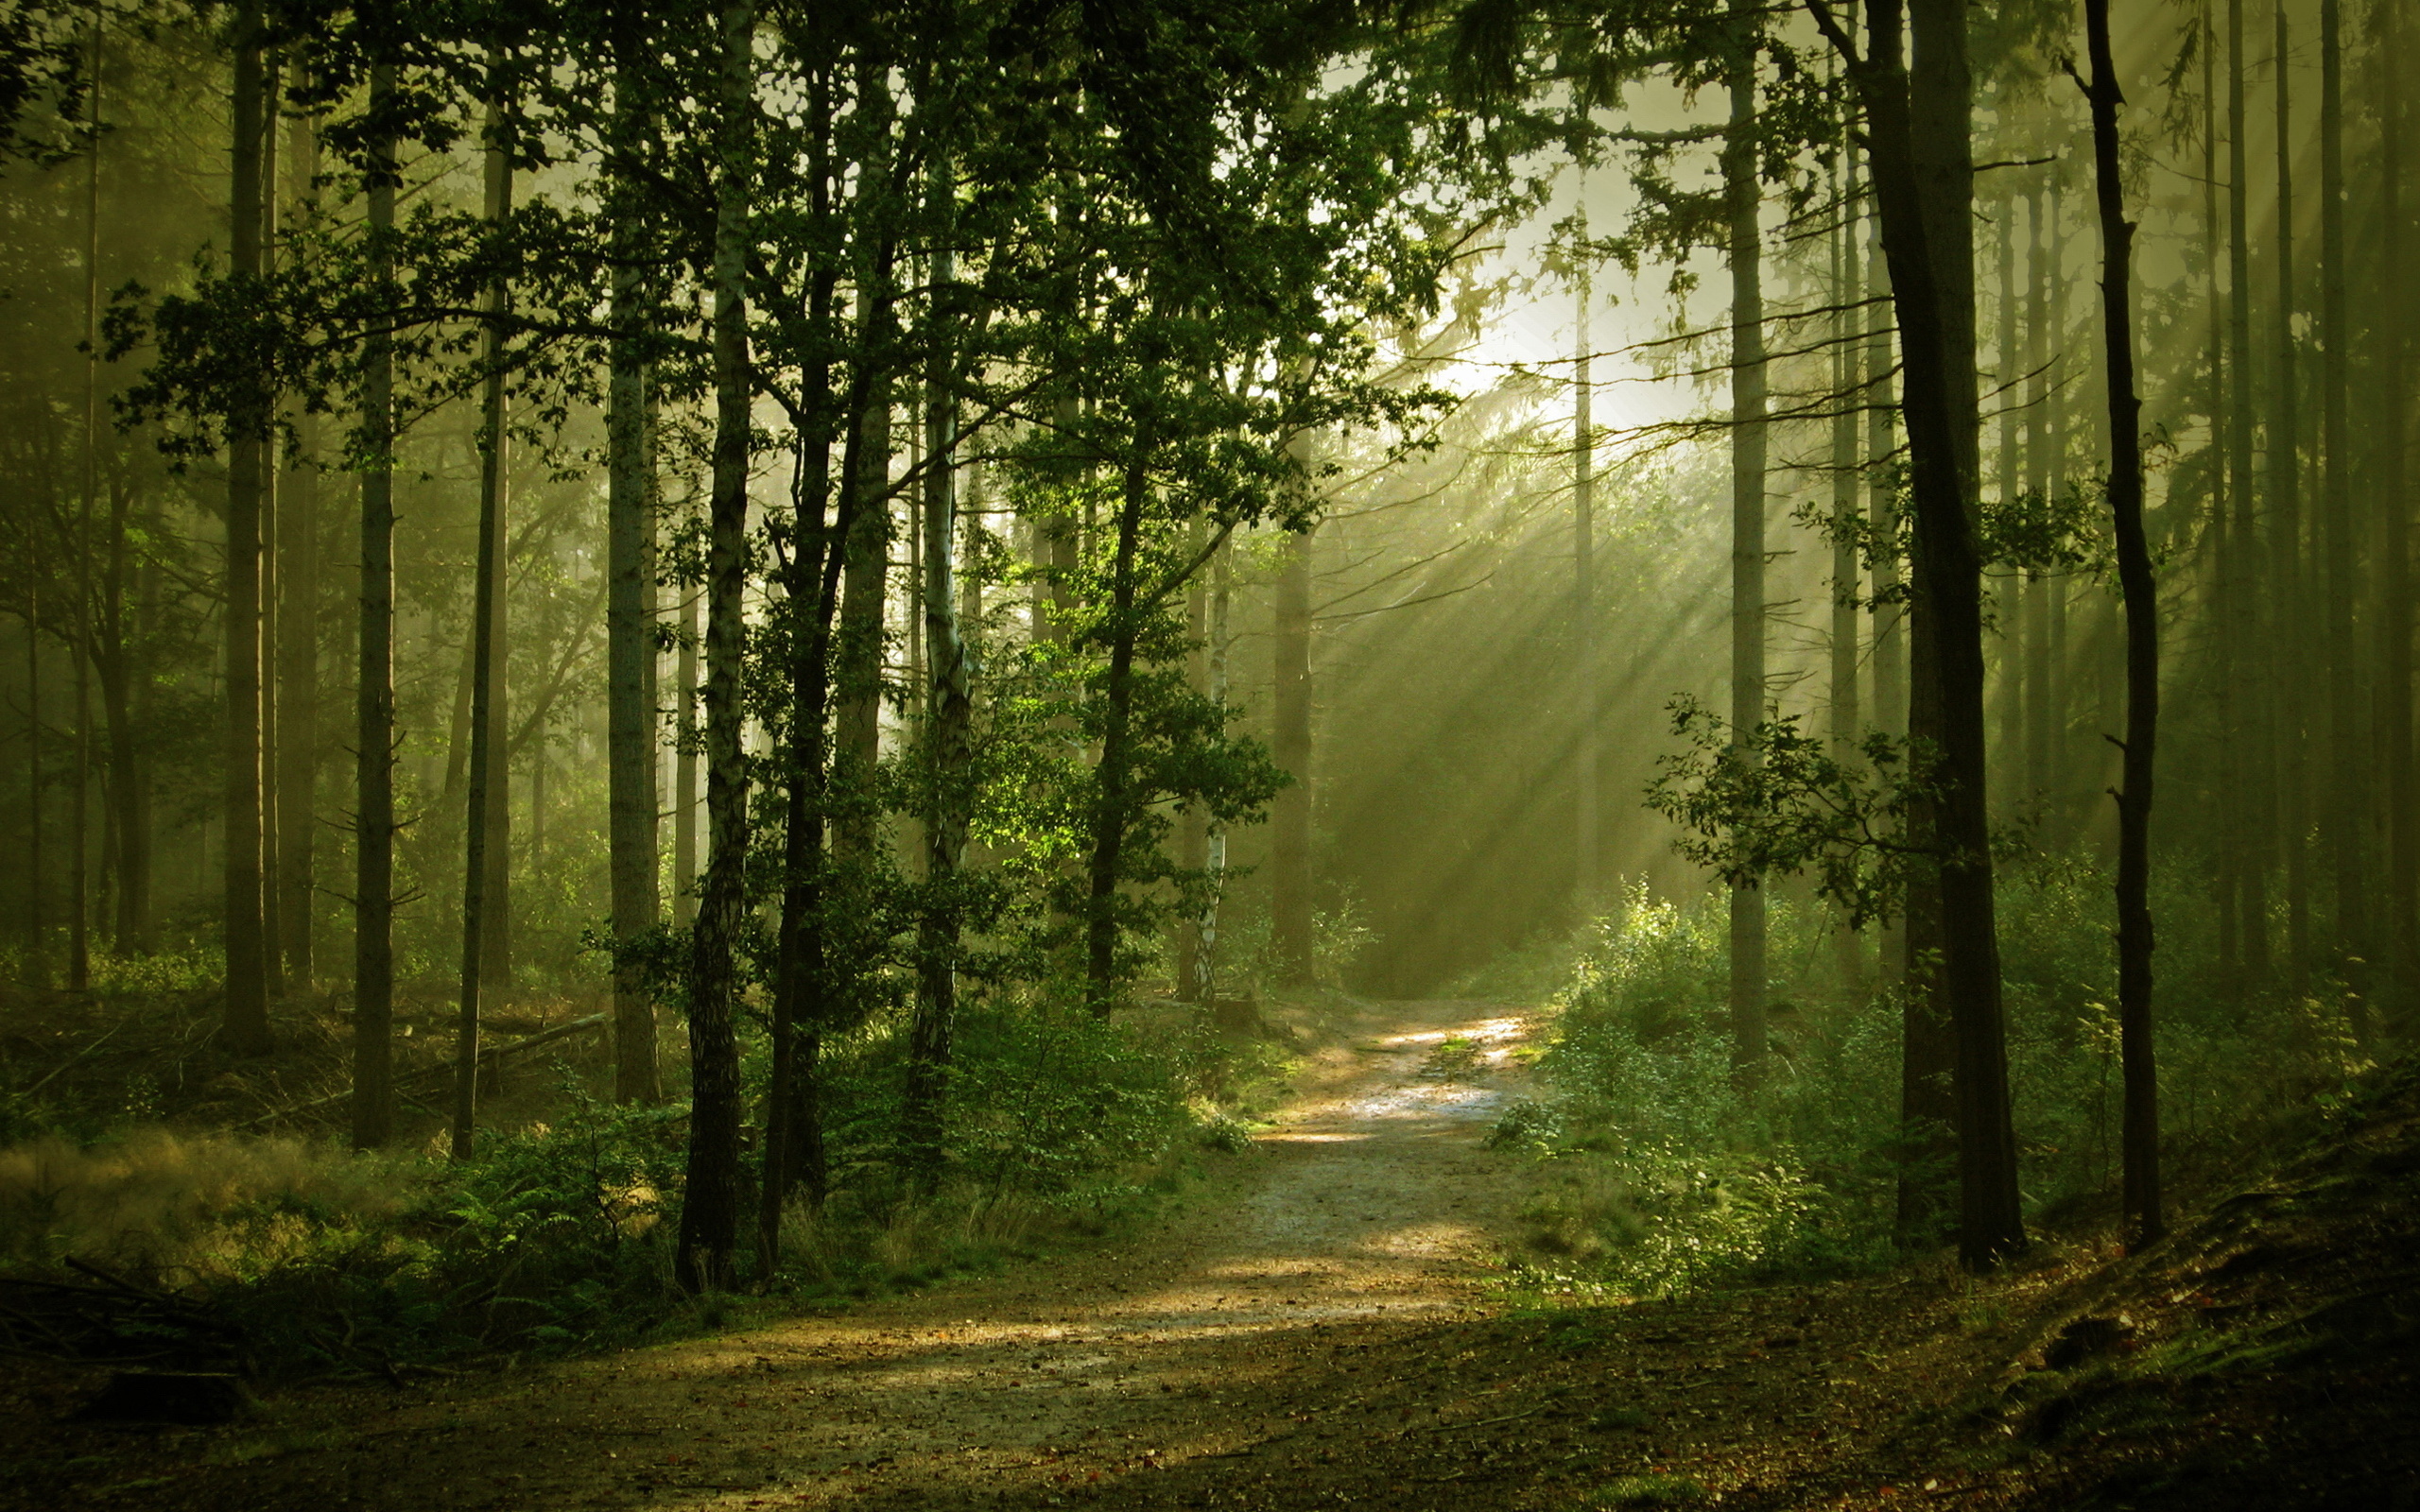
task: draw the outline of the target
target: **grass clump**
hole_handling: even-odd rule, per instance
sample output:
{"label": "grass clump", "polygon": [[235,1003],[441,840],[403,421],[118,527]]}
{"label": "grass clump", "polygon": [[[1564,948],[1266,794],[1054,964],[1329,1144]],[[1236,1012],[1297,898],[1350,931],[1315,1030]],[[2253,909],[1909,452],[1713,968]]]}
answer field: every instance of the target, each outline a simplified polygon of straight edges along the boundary
{"label": "grass clump", "polygon": [[1584,1494],[1576,1505],[1588,1509],[1633,1508],[1689,1505],[1706,1501],[1707,1489],[1694,1479],[1659,1473],[1622,1475]]}

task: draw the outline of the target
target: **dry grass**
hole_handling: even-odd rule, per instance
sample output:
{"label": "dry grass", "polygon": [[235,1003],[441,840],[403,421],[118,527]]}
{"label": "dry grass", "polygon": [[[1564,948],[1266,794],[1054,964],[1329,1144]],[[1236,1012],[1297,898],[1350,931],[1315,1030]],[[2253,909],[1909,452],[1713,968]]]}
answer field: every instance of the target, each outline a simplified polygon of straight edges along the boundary
{"label": "dry grass", "polygon": [[298,1139],[186,1133],[148,1126],[86,1148],[51,1137],[0,1149],[0,1265],[42,1269],[69,1255],[118,1268],[194,1278],[227,1275],[277,1261],[305,1241],[314,1223],[372,1223],[397,1215],[421,1181],[421,1164],[414,1158],[367,1158]]}

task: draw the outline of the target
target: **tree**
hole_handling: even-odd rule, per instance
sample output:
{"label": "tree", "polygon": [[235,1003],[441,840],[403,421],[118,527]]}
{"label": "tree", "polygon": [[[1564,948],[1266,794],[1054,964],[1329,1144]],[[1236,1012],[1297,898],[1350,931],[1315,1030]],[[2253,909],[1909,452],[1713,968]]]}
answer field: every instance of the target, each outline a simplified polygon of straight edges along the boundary
{"label": "tree", "polygon": [[756,112],[753,51],[757,16],[752,0],[729,0],[717,12],[718,49],[712,96],[716,188],[712,276],[713,371],[716,413],[707,577],[704,704],[710,850],[694,934],[687,988],[693,1100],[686,1184],[675,1265],[678,1283],[691,1291],[727,1289],[735,1278],[739,1181],[740,1086],[734,1019],[738,992],[736,952],[743,924],[749,783],[741,745],[745,561],[752,386],[750,369],[747,282]]}
{"label": "tree", "polygon": [[1823,0],[1808,0],[1813,15],[1842,60],[1862,105],[1906,373],[1902,406],[1909,440],[1918,604],[1931,627],[1931,666],[1916,673],[1932,683],[1939,709],[1941,968],[1938,980],[1956,1044],[1962,1260],[1971,1267],[1989,1267],[2025,1246],[2009,1094],[1989,829],[1979,554],[1967,501],[1975,497],[1979,407],[1973,357],[1971,94],[1964,8],[1956,0],[1913,0],[1904,8],[1910,59],[1900,58],[1902,7],[1891,0],[1869,6],[1869,46],[1859,47]]}
{"label": "tree", "polygon": [[615,1096],[625,1102],[653,1102],[662,1096],[651,987],[635,957],[637,941],[659,926],[655,689],[655,490],[649,371],[643,333],[650,306],[643,259],[647,224],[636,177],[651,117],[633,16],[617,11],[614,29],[614,149],[628,163],[619,172],[613,284],[608,417],[608,703],[610,854],[613,926],[620,951],[614,976]]}
{"label": "tree", "polygon": [[[396,716],[393,662],[395,619],[393,471],[394,423],[392,338],[382,331],[366,342],[361,388],[360,574],[355,745],[354,1038],[353,1143],[366,1150],[385,1144],[392,1133],[392,1043]],[[375,296],[391,300],[396,182],[392,143],[382,134],[372,139],[366,178],[368,267]],[[369,73],[369,112],[374,121],[389,114],[395,86],[392,65],[380,63]]]}
{"label": "tree", "polygon": [[2156,1072],[2152,1039],[2153,923],[2150,902],[2151,829],[2159,709],[2159,604],[2144,521],[2140,403],[2135,388],[2132,248],[2135,228],[2125,214],[2119,112],[2124,102],[2112,57],[2109,0],[2083,0],[2091,78],[2082,81],[2092,113],[2097,202],[2103,245],[2103,319],[2112,461],[2109,494],[2125,610],[2127,712],[2121,786],[2116,795],[2121,827],[2117,887],[2123,1107],[2123,1203],[2130,1247],[2147,1246],[2165,1233],[2160,1175]]}
{"label": "tree", "polygon": [[[1754,730],[1764,718],[1767,695],[1766,619],[1768,400],[1761,272],[1761,192],[1756,119],[1757,37],[1748,0],[1730,0],[1734,25],[1727,71],[1729,115],[1722,149],[1726,251],[1731,276],[1730,300],[1732,409],[1731,450],[1731,724],[1737,730]],[[1734,885],[1730,898],[1728,1001],[1732,1025],[1734,1075],[1751,1086],[1760,1076],[1767,1049],[1767,908],[1762,886],[1753,880]]]}
{"label": "tree", "polygon": [[[224,737],[225,919],[227,979],[223,1031],[230,1048],[239,1054],[265,1055],[269,1048],[269,976],[263,898],[261,652],[262,505],[269,400],[257,384],[230,409],[226,554],[226,721]],[[236,8],[232,23],[235,53],[232,125],[234,135],[230,278],[256,283],[263,277],[261,154],[270,117],[264,85],[259,9],[250,4]]]}

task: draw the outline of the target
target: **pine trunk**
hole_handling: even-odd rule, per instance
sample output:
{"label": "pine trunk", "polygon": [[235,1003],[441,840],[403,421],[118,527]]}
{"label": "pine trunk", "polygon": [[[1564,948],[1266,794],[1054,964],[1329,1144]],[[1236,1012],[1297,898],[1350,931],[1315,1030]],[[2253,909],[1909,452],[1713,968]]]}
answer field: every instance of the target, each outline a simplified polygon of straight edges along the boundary
{"label": "pine trunk", "polygon": [[[363,430],[368,464],[361,480],[360,568],[355,749],[353,1143],[357,1149],[377,1148],[392,1134],[393,882],[395,704],[392,663],[394,619],[392,461],[393,433],[391,337],[380,333],[366,344]],[[395,190],[391,144],[373,142],[367,192],[371,275],[383,296],[392,293],[391,257],[385,245],[393,231]],[[373,115],[390,105],[395,85],[391,65],[379,64],[370,71],[370,92]]]}
{"label": "pine trunk", "polygon": [[[270,1049],[268,943],[265,936],[263,855],[261,646],[265,404],[257,402],[231,418],[226,533],[224,793],[224,908],[227,971],[223,1031],[227,1048],[237,1055],[263,1055]],[[266,107],[258,9],[247,3],[234,15],[233,172],[230,277],[257,280],[263,269],[260,206]]]}
{"label": "pine trunk", "polygon": [[716,416],[709,539],[705,710],[710,852],[693,938],[689,990],[692,1101],[685,1190],[675,1264],[676,1281],[689,1292],[728,1289],[735,1279],[739,1192],[740,1091],[735,1028],[738,937],[744,925],[749,780],[741,746],[747,517],[752,402],[746,289],[754,104],[752,3],[737,0],[719,11],[721,53],[716,102],[717,199],[712,275]]}
{"label": "pine trunk", "polygon": [[[1731,292],[1732,649],[1730,671],[1730,716],[1736,741],[1746,742],[1765,716],[1766,660],[1767,371],[1764,348],[1758,145],[1755,140],[1754,50],[1743,47],[1745,58],[1729,81],[1730,107],[1723,163]],[[1767,1046],[1767,900],[1760,885],[1736,883],[1729,896],[1729,1010],[1734,1076],[1745,1087],[1760,1077]],[[1744,0],[1732,0],[1731,12],[1744,44],[1748,24]]]}

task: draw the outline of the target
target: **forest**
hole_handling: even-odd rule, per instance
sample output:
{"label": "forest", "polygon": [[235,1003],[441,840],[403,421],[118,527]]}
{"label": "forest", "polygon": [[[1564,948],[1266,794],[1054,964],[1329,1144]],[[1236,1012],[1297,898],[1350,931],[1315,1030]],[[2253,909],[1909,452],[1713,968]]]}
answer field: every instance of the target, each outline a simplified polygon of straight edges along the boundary
{"label": "forest", "polygon": [[2420,790],[2413,604],[2420,129],[2400,75],[2420,17],[2393,0],[0,0],[0,1507],[1210,1506],[2370,1509],[2420,1503]]}

